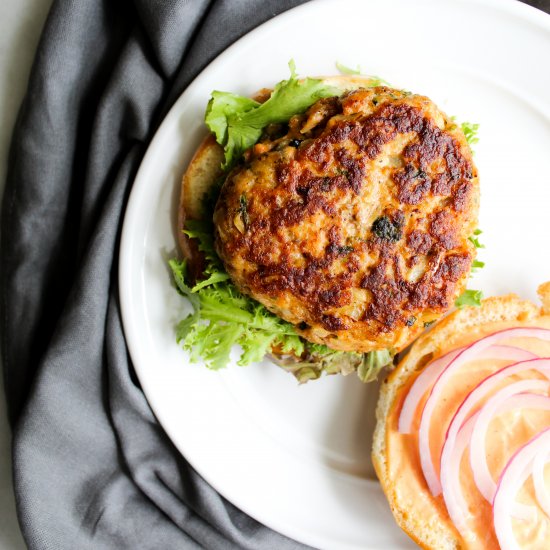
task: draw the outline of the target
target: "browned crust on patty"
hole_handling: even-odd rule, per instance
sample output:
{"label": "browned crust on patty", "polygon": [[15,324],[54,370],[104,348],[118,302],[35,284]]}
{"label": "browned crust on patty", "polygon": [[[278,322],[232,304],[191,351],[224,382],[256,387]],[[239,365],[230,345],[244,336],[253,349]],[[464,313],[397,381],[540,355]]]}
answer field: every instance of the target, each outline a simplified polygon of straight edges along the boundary
{"label": "browned crust on patty", "polygon": [[246,163],[232,171],[224,185],[215,211],[216,247],[235,284],[280,316],[296,325],[307,339],[339,349],[361,351],[390,347],[401,349],[423,329],[423,325],[447,311],[464,288],[476,250],[468,239],[477,225],[478,181],[470,150],[461,131],[429,99],[382,87],[350,92],[341,99],[320,100],[304,115],[293,117],[283,138],[266,138],[249,151]]}

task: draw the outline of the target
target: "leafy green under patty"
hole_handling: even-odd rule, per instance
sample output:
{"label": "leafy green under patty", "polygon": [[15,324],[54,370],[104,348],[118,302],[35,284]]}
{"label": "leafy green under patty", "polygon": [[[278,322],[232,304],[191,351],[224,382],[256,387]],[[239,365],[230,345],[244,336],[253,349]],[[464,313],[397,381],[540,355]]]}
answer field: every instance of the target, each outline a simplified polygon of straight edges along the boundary
{"label": "leafy green under patty", "polygon": [[231,281],[214,249],[212,222],[190,220],[187,224],[186,234],[197,241],[205,259],[204,279],[198,282],[191,282],[186,261],[170,260],[174,280],[180,293],[189,299],[193,311],[177,325],[177,341],[188,351],[192,362],[204,361],[208,368],[217,370],[228,365],[233,346],[240,346],[239,365],[245,366],[262,360],[266,354],[275,354],[274,359],[280,366],[293,373],[300,382],[318,378],[323,374],[346,373],[356,371],[361,380],[367,382],[375,379],[381,369],[392,361],[392,354],[386,350],[371,352],[367,354],[336,351],[323,345],[313,344],[300,337],[292,324],[285,321],[265,308],[262,304],[238,291]]}

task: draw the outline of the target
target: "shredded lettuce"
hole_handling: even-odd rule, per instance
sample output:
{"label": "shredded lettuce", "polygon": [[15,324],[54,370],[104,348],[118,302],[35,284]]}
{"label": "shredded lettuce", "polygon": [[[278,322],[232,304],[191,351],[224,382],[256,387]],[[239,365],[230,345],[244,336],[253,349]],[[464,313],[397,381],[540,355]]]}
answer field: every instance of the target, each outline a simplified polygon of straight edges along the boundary
{"label": "shredded lettuce", "polygon": [[212,222],[189,220],[186,226],[186,234],[191,238],[197,239],[199,248],[205,256],[204,280],[191,283],[186,261],[173,259],[169,262],[175,283],[180,293],[189,299],[193,311],[178,323],[175,339],[190,353],[191,362],[203,361],[208,368],[215,370],[225,367],[229,363],[231,351],[236,344],[240,347],[239,365],[245,366],[262,360],[266,354],[274,354],[274,361],[293,374],[302,383],[325,374],[356,372],[363,382],[374,380],[382,368],[391,362],[393,355],[388,350],[370,352],[366,354],[335,351],[326,346],[309,343],[300,337],[293,325],[276,316],[255,300],[239,292],[231,281],[214,249]]}
{"label": "shredded lettuce", "polygon": [[224,147],[225,161],[222,167],[227,170],[234,164],[245,151],[256,143],[260,137],[263,129],[270,124],[287,122],[292,116],[303,112],[320,98],[329,97],[342,94],[340,89],[325,85],[321,80],[310,78],[298,79],[293,59],[289,63],[291,74],[290,79],[279,82],[275,87],[269,99],[262,103],[228,92],[214,91],[206,109],[205,120],[207,126],[214,134],[218,143]]}

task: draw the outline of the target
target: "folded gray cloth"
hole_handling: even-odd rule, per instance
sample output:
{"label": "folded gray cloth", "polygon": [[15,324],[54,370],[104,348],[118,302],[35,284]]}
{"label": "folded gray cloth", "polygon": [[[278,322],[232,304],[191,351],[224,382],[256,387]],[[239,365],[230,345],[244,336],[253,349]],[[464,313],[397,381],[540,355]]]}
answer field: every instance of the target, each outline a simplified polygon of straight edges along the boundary
{"label": "folded gray cloth", "polygon": [[249,518],[216,493],[182,458],[156,421],[133,373],[122,331],[117,290],[117,256],[122,217],[133,178],[152,135],[170,106],[201,69],[236,39],[270,17],[302,2],[298,0],[134,0],[130,1],[56,0],[45,28],[14,137],[3,213],[2,242],[3,353],[9,412],[14,431],[14,471],[16,499],[23,535],[30,548],[63,549],[296,548],[303,547]]}
{"label": "folded gray cloth", "polygon": [[[255,522],[221,497],[193,471],[170,442],[150,410],[132,370],[122,330],[117,292],[117,256],[122,216],[135,173],[155,129],[177,97],[205,65],[241,35],[272,16],[304,1],[300,0],[56,0],[48,18],[14,136],[2,218],[2,328],[5,383],[11,423],[14,428],[14,474],[16,498],[22,530],[30,549],[129,549],[224,548],[279,549],[304,547]],[[550,0],[533,0],[529,3],[550,12]]]}

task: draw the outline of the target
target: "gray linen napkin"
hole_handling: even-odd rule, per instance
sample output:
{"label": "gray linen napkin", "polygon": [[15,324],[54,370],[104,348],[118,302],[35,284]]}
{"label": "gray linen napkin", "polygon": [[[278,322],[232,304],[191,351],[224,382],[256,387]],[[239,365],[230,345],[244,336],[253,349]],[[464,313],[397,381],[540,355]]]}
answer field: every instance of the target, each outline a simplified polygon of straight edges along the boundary
{"label": "gray linen napkin", "polygon": [[[122,216],[132,181],[152,134],[175,99],[206,64],[241,35],[272,16],[304,1],[296,0],[56,0],[47,22],[13,140],[2,218],[2,343],[6,392],[14,435],[14,483],[21,526],[29,548],[64,550],[107,549],[224,548],[279,549],[304,547],[270,530],[240,512],[205,483],[176,451],[149,409],[130,364],[121,325],[117,289],[117,256]],[[550,13],[550,0],[530,0],[531,4]]]}
{"label": "gray linen napkin", "polygon": [[56,0],[48,18],[14,136],[3,212],[2,245],[3,354],[10,420],[14,428],[14,478],[18,512],[25,539],[30,548],[53,549],[283,548],[303,548],[243,514],[219,495],[194,472],[174,448],[150,410],[132,370],[122,330],[117,292],[117,251],[123,212],[135,173],[153,133],[171,104],[205,65],[239,37],[270,17],[298,4],[301,0],[187,0]]}

